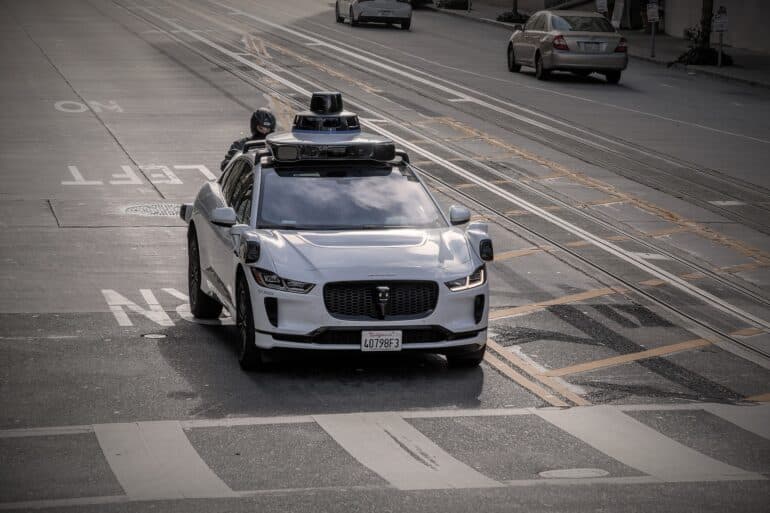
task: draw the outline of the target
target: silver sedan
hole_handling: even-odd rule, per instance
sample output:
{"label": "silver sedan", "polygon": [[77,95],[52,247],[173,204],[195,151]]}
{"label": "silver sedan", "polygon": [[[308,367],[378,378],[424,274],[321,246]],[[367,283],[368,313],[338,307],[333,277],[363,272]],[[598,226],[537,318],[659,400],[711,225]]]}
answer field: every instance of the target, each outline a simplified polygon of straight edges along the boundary
{"label": "silver sedan", "polygon": [[569,71],[585,77],[593,72],[604,74],[608,82],[614,84],[618,83],[628,62],[627,42],[601,14],[590,12],[568,11],[540,11],[531,16],[525,26],[517,26],[509,41],[507,52],[508,69],[512,72],[518,72],[522,65],[534,67],[538,80],[547,80],[551,71],[558,70]]}

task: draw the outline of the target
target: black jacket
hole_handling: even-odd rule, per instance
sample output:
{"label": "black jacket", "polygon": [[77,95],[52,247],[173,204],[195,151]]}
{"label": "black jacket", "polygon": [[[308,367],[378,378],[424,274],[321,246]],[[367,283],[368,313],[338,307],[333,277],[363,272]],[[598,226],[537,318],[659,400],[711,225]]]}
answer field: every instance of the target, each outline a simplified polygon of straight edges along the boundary
{"label": "black jacket", "polygon": [[233,157],[238,153],[242,151],[246,142],[256,140],[264,140],[265,136],[257,135],[259,136],[255,136],[245,137],[237,140],[232,143],[220,165],[220,170],[223,171]]}

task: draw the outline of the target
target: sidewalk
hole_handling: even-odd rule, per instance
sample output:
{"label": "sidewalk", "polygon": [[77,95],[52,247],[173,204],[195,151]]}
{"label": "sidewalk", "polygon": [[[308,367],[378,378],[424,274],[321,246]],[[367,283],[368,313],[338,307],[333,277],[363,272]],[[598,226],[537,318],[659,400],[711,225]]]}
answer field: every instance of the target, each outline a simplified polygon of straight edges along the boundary
{"label": "sidewalk", "polygon": [[[725,47],[725,52],[733,58],[734,65],[727,67],[683,65],[677,63],[672,66],[687,71],[762,87],[770,88],[770,55],[737,48]],[[628,41],[629,57],[665,65],[674,61],[688,49],[688,41],[661,34],[656,35],[656,58],[650,58],[650,35],[637,31],[622,31]],[[506,9],[488,3],[483,0],[472,0],[472,11],[437,8],[428,4],[423,8],[475,21],[506,27],[513,30],[513,24],[496,21],[496,17]]]}

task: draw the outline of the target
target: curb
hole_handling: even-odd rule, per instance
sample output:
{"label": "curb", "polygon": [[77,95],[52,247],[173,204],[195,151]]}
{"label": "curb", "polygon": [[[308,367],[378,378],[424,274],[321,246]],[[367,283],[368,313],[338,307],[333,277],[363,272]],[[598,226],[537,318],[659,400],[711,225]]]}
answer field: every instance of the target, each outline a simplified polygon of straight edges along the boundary
{"label": "curb", "polygon": [[[699,67],[691,68],[690,66],[679,63],[674,63],[671,67],[677,69],[688,71],[693,71],[699,74],[713,78],[720,79],[725,81],[741,83],[757,87],[770,88],[770,83],[761,81],[732,76]],[[512,30],[515,24],[484,18],[478,18],[468,14],[464,11],[444,9],[429,5],[424,5],[421,9],[430,10],[436,12],[485,24],[506,28]],[[653,63],[662,66],[668,66],[669,62],[641,55],[637,55],[629,53],[629,57],[638,60]]]}

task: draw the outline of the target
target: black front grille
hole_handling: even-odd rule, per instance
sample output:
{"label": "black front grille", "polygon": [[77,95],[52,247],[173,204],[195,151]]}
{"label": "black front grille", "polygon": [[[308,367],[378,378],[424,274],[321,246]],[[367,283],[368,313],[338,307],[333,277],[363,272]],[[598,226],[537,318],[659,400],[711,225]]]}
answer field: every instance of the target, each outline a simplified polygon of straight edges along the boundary
{"label": "black front grille", "polygon": [[[435,309],[438,297],[438,286],[435,282],[425,281],[368,281],[364,282],[337,282],[324,285],[324,300],[327,310],[332,316],[343,319],[414,319],[427,316]],[[389,299],[381,304],[378,297],[378,287],[387,287]]]}

